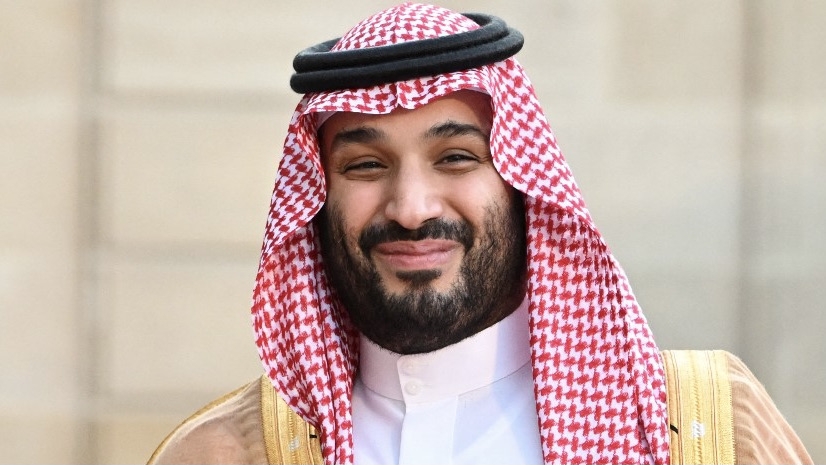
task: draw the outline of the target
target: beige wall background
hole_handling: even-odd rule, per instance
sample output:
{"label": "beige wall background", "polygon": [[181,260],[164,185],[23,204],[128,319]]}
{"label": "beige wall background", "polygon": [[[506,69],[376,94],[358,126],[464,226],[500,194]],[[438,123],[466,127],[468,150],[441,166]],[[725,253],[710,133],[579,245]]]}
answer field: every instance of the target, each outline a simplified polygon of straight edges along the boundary
{"label": "beige wall background", "polygon": [[[288,88],[292,56],[304,47],[342,34],[356,21],[388,5],[390,1],[296,2],[265,0],[0,0],[0,388],[0,463],[137,463],[145,461],[167,432],[201,404],[256,377],[260,370],[249,321],[249,305],[275,168],[289,115],[298,99]],[[518,57],[528,70],[599,227],[625,267],[662,348],[724,348],[739,354],[760,378],[819,463],[826,462],[826,316],[826,59],[826,2],[801,0],[697,1],[692,2],[539,0],[517,2],[444,0],[443,5],[461,11],[497,13],[523,32],[528,41]]]}

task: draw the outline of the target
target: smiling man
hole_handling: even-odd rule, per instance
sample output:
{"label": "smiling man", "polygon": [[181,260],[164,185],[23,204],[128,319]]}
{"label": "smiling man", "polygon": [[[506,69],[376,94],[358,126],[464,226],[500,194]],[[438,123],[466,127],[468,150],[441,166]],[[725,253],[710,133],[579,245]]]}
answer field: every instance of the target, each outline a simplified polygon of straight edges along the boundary
{"label": "smiling man", "polygon": [[805,450],[757,380],[735,356],[718,351],[659,351],[622,270],[595,227],[523,69],[513,57],[523,44],[521,35],[493,16],[456,13],[430,5],[402,4],[365,19],[339,39],[313,46],[296,56],[291,86],[303,95],[290,122],[269,215],[252,310],[256,341],[266,376],[213,403],[182,424],[154,453],[151,463],[455,463],[810,463]]}
{"label": "smiling man", "polygon": [[318,218],[321,248],[328,276],[354,324],[367,339],[400,354],[431,352],[462,340],[494,324],[512,312],[525,298],[526,253],[523,202],[520,194],[497,174],[490,151],[491,109],[488,95],[463,89],[415,110],[398,109],[387,115],[336,113],[320,129],[321,152],[327,183],[327,203]]}

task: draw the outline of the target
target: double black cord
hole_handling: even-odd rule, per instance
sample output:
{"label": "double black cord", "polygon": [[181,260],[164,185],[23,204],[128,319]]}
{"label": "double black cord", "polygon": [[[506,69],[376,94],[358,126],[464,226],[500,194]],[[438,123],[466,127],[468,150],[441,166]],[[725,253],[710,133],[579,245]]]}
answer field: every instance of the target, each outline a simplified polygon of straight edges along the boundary
{"label": "double black cord", "polygon": [[490,15],[474,13],[463,14],[481,26],[477,29],[451,35],[390,45],[350,50],[330,51],[339,39],[326,41],[304,50],[296,55],[293,62],[295,72],[290,79],[290,87],[297,93],[318,92],[354,88],[365,88],[381,84],[470,69],[504,60],[514,55],[522,48],[524,41],[522,34],[506,25],[500,18]]}

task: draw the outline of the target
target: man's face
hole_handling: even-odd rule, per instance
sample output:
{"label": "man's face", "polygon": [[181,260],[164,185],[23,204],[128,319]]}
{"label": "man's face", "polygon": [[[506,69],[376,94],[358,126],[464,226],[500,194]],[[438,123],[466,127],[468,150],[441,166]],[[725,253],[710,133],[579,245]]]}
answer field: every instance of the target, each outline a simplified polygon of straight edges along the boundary
{"label": "man's face", "polygon": [[524,209],[521,195],[503,181],[493,165],[489,145],[491,118],[489,97],[474,91],[459,91],[414,110],[400,109],[385,115],[338,113],[328,119],[320,131],[320,144],[327,185],[327,203],[317,219],[327,275],[357,328],[377,344],[399,353],[417,353],[435,350],[470,336],[509,315],[524,298],[526,274]]}

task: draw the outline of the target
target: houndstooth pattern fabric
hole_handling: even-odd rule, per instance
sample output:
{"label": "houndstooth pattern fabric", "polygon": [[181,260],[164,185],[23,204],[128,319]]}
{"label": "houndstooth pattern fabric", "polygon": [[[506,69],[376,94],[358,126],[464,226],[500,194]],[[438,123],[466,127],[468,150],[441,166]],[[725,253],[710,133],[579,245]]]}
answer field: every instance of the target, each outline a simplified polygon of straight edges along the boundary
{"label": "houndstooth pattern fabric", "polygon": [[[269,214],[252,309],[257,348],[270,380],[290,406],[320,431],[323,454],[327,463],[353,463],[351,404],[353,378],[358,362],[357,334],[347,319],[325,277],[312,220],[325,201],[326,191],[316,132],[318,112],[348,111],[381,114],[400,107],[412,109],[459,89],[473,89],[490,94],[494,113],[491,143],[494,164],[505,181],[526,194],[532,363],[539,423],[545,463],[665,463],[669,462],[664,373],[657,348],[622,270],[597,231],[525,73],[514,58],[476,69],[361,89],[305,94],[291,119]],[[333,50],[372,47],[452,34],[479,27],[468,18],[438,7],[406,3],[379,13],[358,24],[341,39]]]}

